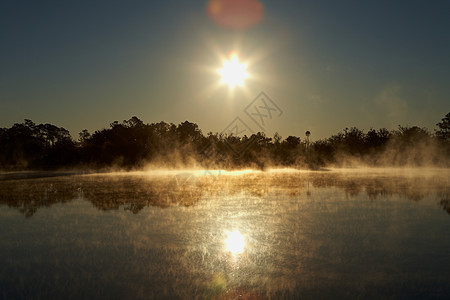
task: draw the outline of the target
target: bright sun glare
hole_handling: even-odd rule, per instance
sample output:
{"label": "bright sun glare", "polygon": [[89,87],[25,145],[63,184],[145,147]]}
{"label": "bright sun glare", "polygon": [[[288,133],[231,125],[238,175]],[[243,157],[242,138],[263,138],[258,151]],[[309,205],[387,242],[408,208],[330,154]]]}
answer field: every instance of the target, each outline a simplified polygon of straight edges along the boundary
{"label": "bright sun glare", "polygon": [[225,241],[226,246],[226,250],[229,251],[233,254],[235,254],[242,253],[244,249],[245,244],[244,237],[238,230],[235,230],[231,232],[227,232],[227,238]]}
{"label": "bright sun glare", "polygon": [[244,81],[248,77],[248,73],[246,72],[247,64],[245,63],[240,63],[236,53],[231,53],[230,60],[224,62],[224,67],[218,71],[222,76],[221,82],[227,84],[232,88],[238,85],[242,86]]}

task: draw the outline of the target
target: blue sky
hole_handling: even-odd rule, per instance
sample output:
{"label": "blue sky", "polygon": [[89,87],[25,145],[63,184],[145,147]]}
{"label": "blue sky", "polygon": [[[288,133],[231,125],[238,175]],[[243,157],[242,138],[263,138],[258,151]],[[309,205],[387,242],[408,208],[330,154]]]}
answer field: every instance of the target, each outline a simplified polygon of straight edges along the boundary
{"label": "blue sky", "polygon": [[[208,17],[206,10],[207,1],[10,1],[0,2],[0,127],[8,127],[27,118],[39,123],[50,123],[67,128],[75,139],[82,129],[95,130],[106,127],[115,120],[121,121],[135,115],[147,123],[163,121],[177,123],[187,120],[197,123],[204,132],[221,132],[237,115],[251,127],[251,121],[245,119],[244,109],[260,91],[266,92],[283,111],[281,116],[270,121],[266,129],[269,136],[278,131],[284,138],[291,134],[303,137],[305,130],[311,130],[313,139],[328,137],[346,127],[395,129],[398,125],[425,126],[431,130],[450,109],[450,1],[262,1],[265,13],[261,23],[244,30],[222,28]],[[232,91],[225,85],[216,84],[220,79],[216,71],[230,51],[236,51],[241,61],[248,61],[249,78],[242,87],[237,87]]]}

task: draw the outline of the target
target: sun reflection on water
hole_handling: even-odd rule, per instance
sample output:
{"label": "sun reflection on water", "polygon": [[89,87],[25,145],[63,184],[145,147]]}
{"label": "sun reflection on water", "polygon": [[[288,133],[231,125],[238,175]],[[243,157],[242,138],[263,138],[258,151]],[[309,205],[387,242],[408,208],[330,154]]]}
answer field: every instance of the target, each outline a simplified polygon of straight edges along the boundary
{"label": "sun reflection on water", "polygon": [[244,250],[245,245],[245,241],[244,236],[237,230],[235,230],[231,232],[226,232],[227,234],[227,238],[225,241],[226,247],[226,251],[230,252],[234,255],[242,253]]}

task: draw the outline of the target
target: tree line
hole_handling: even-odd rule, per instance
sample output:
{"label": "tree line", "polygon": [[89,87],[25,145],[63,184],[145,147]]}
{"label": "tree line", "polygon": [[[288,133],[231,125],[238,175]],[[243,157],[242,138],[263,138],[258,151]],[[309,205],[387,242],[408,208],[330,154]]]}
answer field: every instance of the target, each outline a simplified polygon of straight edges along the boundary
{"label": "tree line", "polygon": [[79,133],[79,138],[75,141],[66,129],[50,124],[36,124],[30,120],[15,124],[10,128],[0,128],[0,169],[5,170],[18,170],[37,169],[48,170],[66,168],[97,168],[116,167],[128,169],[138,168],[151,164],[168,167],[241,168],[247,167],[263,169],[269,167],[289,167],[317,169],[328,166],[342,166],[360,164],[371,166],[423,166],[427,165],[450,166],[450,112],[437,124],[437,128],[432,132],[425,128],[416,126],[400,126],[394,130],[372,128],[366,132],[355,127],[347,128],[328,138],[310,142],[308,137],[287,136],[284,140],[277,132],[273,137],[269,137],[263,132],[241,137],[220,133],[202,133],[197,124],[186,121],[177,125],[164,122],[147,124],[138,118],[133,117],[120,123],[115,120],[109,127],[90,134],[86,129]]}

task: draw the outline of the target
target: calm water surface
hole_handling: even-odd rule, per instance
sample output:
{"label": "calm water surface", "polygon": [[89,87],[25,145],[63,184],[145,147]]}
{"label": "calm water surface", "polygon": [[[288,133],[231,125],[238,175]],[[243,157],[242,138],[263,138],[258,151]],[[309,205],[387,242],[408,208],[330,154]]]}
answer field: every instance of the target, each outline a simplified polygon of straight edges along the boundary
{"label": "calm water surface", "polygon": [[85,175],[55,174],[51,177],[3,174],[0,183],[0,298],[8,299],[25,298],[125,298],[129,299],[168,298],[248,299],[387,298],[447,298],[450,292],[450,172],[446,170],[337,170],[316,172],[246,172],[118,173]]}

